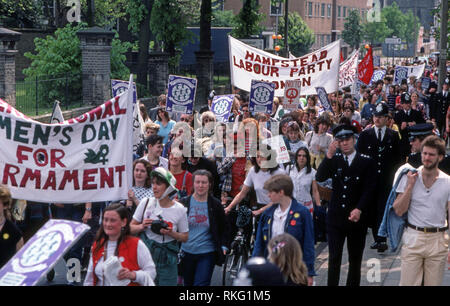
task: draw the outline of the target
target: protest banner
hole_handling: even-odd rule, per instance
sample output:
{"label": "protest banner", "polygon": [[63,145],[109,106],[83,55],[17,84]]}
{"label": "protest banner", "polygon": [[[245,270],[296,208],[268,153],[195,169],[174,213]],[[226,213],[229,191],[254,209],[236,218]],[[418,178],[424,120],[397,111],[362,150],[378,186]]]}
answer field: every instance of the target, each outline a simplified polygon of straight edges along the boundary
{"label": "protest banner", "polygon": [[53,107],[53,109],[50,121],[51,125],[53,123],[60,123],[64,121],[64,119],[63,114],[59,105],[60,102],[56,100],[55,101]]}
{"label": "protest banner", "polygon": [[386,70],[375,70],[373,73],[371,80],[369,84],[370,87],[373,83],[374,83],[380,80],[384,80],[383,79],[386,73]]}
{"label": "protest banner", "polygon": [[422,86],[422,90],[428,90],[431,82],[431,78],[427,77],[423,77],[421,78]]}
{"label": "protest banner", "polygon": [[38,284],[40,280],[46,276],[47,272],[51,270],[59,260],[90,228],[88,225],[78,222],[65,220],[51,219],[34,235],[27,242],[0,270],[0,286],[32,286]]}
{"label": "protest banner", "polygon": [[249,101],[249,111],[252,113],[262,112],[272,114],[272,109],[275,90],[275,84],[267,82],[252,80],[251,85]]}
{"label": "protest banner", "polygon": [[188,114],[193,114],[193,104],[195,100],[196,89],[197,87],[197,81],[196,79],[178,76],[173,75],[169,75],[167,100],[166,109],[168,112],[172,112]]}
{"label": "protest banner", "polygon": [[278,164],[282,164],[288,162],[290,162],[290,157],[285,143],[282,135],[279,135],[268,138],[262,141],[262,143],[268,145],[273,149],[276,151],[277,155],[276,161]]}
{"label": "protest banner", "polygon": [[328,97],[326,90],[322,87],[316,87],[317,94],[320,102],[322,104],[324,112],[325,111],[329,111],[333,113],[334,113],[333,111],[330,103]]}
{"label": "protest banner", "polygon": [[[120,80],[112,79],[111,82],[112,96],[114,97],[119,95],[119,94],[128,90],[129,85],[129,81]],[[135,82],[133,82],[133,103],[137,103],[137,91]],[[132,80],[130,77],[130,81]]]}
{"label": "protest banner", "polygon": [[287,110],[294,111],[292,110],[302,109],[302,105],[300,105],[301,80],[287,80],[286,84],[283,102],[283,108]]}
{"label": "protest banner", "polygon": [[373,56],[373,63],[374,67],[380,67],[381,65],[381,57],[379,56]]}
{"label": "protest banner", "polygon": [[231,109],[234,98],[234,95],[222,95],[218,96],[214,96],[212,103],[211,110],[215,115],[218,122],[228,122],[228,118],[230,114]]}
{"label": "protest banner", "polygon": [[61,203],[111,201],[126,199],[131,185],[132,169],[132,98],[131,91],[127,91],[86,113],[58,124],[46,124],[31,119],[0,99],[0,179],[0,183],[8,186],[13,198],[50,203]]}
{"label": "protest banner", "polygon": [[231,81],[232,85],[246,91],[250,92],[251,85],[248,80],[259,80],[267,82],[273,82],[275,85],[275,96],[283,96],[286,80],[300,80],[302,88],[302,95],[306,95],[315,94],[315,87],[322,86],[329,92],[337,91],[337,82],[339,67],[339,60],[340,40],[334,42],[318,50],[298,58],[291,59],[282,57],[251,47],[228,35],[229,47]]}
{"label": "protest banner", "polygon": [[369,84],[374,70],[373,63],[372,47],[369,47],[369,48],[365,56],[362,60],[358,65],[358,77],[360,81],[367,85]]}
{"label": "protest banner", "polygon": [[340,89],[348,86],[352,86],[356,81],[358,77],[357,71],[358,61],[358,53],[359,52],[355,51],[349,56],[349,58],[342,63],[340,64],[339,71],[339,87]]}
{"label": "protest banner", "polygon": [[424,72],[425,68],[425,64],[421,64],[423,65],[409,66],[396,66],[394,76],[394,84],[401,84],[402,79],[407,79],[412,76],[417,77],[415,78],[420,78]]}

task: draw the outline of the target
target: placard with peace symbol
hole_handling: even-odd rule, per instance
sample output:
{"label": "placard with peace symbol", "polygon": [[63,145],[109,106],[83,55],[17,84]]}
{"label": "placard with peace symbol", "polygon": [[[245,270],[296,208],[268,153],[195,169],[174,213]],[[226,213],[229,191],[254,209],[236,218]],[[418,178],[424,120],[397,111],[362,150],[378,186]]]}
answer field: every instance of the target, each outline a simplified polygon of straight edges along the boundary
{"label": "placard with peace symbol", "polygon": [[271,114],[272,110],[272,106],[275,92],[275,84],[256,80],[251,80],[251,87],[249,109],[251,113],[259,112],[263,112]]}
{"label": "placard with peace symbol", "polygon": [[197,85],[197,80],[192,78],[170,75],[169,78],[167,99],[166,110],[170,112],[176,112],[181,113],[192,114],[196,91]]}
{"label": "placard with peace symbol", "polygon": [[212,106],[211,108],[212,112],[216,115],[216,118],[218,122],[228,122],[228,119],[232,105],[234,97],[234,95],[222,95],[218,96],[215,96],[212,102]]}

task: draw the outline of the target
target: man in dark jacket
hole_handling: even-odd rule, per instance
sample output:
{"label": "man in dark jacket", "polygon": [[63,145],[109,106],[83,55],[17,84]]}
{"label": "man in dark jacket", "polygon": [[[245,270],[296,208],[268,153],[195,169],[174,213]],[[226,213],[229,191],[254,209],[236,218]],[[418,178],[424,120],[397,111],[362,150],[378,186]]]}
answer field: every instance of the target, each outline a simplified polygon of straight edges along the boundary
{"label": "man in dark jacket", "polygon": [[388,106],[384,101],[377,104],[373,115],[374,127],[365,130],[360,134],[357,144],[357,152],[370,156],[376,163],[375,173],[371,173],[371,177],[376,178],[377,184],[377,191],[373,199],[374,203],[371,207],[373,210],[370,215],[370,221],[372,229],[372,233],[375,241],[371,248],[383,252],[387,249],[386,238],[377,235],[384,213],[386,202],[390,192],[396,169],[400,166],[401,162],[400,153],[400,140],[397,132],[387,127],[388,117],[389,111]]}
{"label": "man in dark jacket", "polygon": [[437,87],[437,84],[433,83],[430,87],[430,117],[435,123],[442,136],[445,127],[446,117],[447,110],[450,104],[449,84],[447,82],[443,84],[442,92],[438,93],[435,93],[435,89],[432,89]]}
{"label": "man in dark jacket", "polygon": [[[317,170],[316,179],[320,183],[331,178],[333,190],[332,197],[329,203],[327,218],[327,225],[329,252],[328,267],[328,286],[335,286],[339,284],[341,262],[344,243],[347,238],[349,262],[349,267],[347,281],[347,286],[360,286],[361,266],[367,231],[368,214],[376,186],[376,182],[371,175],[376,172],[375,163],[369,156],[363,155],[355,151],[355,128],[350,125],[339,125],[333,131],[335,139],[329,146],[326,156]],[[335,152],[339,147],[340,153]]]}
{"label": "man in dark jacket", "polygon": [[408,138],[408,134],[407,127],[412,126],[419,123],[425,123],[422,115],[420,111],[411,108],[411,101],[410,97],[408,93],[402,93],[401,98],[402,110],[400,110],[395,113],[394,120],[400,130],[401,140],[401,149],[400,154],[402,158],[403,163],[409,154],[411,149]]}

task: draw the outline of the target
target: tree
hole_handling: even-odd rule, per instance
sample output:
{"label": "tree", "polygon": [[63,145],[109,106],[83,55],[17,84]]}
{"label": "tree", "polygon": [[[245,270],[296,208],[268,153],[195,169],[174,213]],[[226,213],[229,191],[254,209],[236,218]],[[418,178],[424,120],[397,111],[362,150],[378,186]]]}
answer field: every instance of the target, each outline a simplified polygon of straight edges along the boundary
{"label": "tree", "polygon": [[364,23],[362,31],[363,37],[365,40],[370,42],[371,44],[380,43],[384,42],[385,38],[389,37],[392,34],[393,30],[387,27],[384,17],[381,17],[381,21],[379,22],[374,22]]}
{"label": "tree", "polygon": [[[32,80],[36,77],[48,75],[55,76],[61,76],[65,74],[81,75],[81,51],[79,38],[76,33],[80,30],[87,28],[87,24],[82,23],[73,25],[69,24],[65,27],[55,31],[54,35],[49,35],[45,38],[37,38],[34,40],[35,46],[35,55],[27,51],[24,55],[32,61],[30,67],[23,70],[27,80]],[[117,36],[112,40],[111,59],[111,78],[124,79],[128,79],[129,75],[129,70],[124,63],[126,58],[123,54],[130,47],[130,43],[122,43]],[[63,90],[66,86],[58,86],[66,84],[56,84],[43,82],[43,86],[48,88],[39,91],[40,101],[45,101],[51,105],[55,99],[60,99],[64,94]],[[81,92],[81,82],[71,79],[70,87],[72,95]]]}
{"label": "tree", "polygon": [[401,38],[402,40],[406,39],[406,35],[407,27],[405,19],[405,15],[401,11],[395,1],[391,6],[387,6],[382,9],[381,15],[384,19],[388,28],[392,30],[392,35]]}
{"label": "tree", "polygon": [[360,44],[362,40],[362,33],[360,23],[360,17],[357,11],[356,10],[352,10],[346,19],[346,23],[344,25],[344,29],[342,33],[342,36],[345,42],[356,49],[358,49]]}
{"label": "tree", "polygon": [[[314,32],[310,29],[297,12],[290,12],[288,19],[288,42],[290,51],[297,57],[303,56],[304,54],[308,53],[315,40]],[[280,24],[279,28],[284,28],[284,16],[280,20]],[[284,47],[284,41],[283,39],[280,46]]]}
{"label": "tree", "polygon": [[23,0],[19,1],[15,0],[0,0],[0,24],[6,27],[24,27],[28,28],[32,27],[37,23],[41,10],[40,1],[28,0]]}
{"label": "tree", "polygon": [[231,33],[232,36],[236,38],[249,38],[253,35],[258,35],[262,32],[262,28],[260,24],[265,17],[264,14],[259,13],[259,6],[256,0],[244,0],[243,8],[241,10],[238,15],[235,16],[235,27]]}
{"label": "tree", "polygon": [[213,10],[212,25],[214,27],[234,27],[235,25],[235,16],[232,10],[225,10],[223,11],[219,10],[215,10],[214,12]]}

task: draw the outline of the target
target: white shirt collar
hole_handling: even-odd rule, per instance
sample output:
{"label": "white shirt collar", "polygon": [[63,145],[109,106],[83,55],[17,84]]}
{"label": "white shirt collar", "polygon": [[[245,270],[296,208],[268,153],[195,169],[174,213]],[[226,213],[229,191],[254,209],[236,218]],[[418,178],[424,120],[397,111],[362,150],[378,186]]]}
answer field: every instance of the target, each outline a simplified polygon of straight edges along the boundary
{"label": "white shirt collar", "polygon": [[[353,153],[347,156],[348,160],[348,165],[350,166],[353,160],[356,155],[356,149]],[[344,159],[345,161],[345,158]]]}
{"label": "white shirt collar", "polygon": [[[386,126],[385,126],[381,128],[381,136],[383,140],[386,130]],[[377,139],[378,137],[378,131],[380,129],[375,126],[374,127],[375,132]]]}

